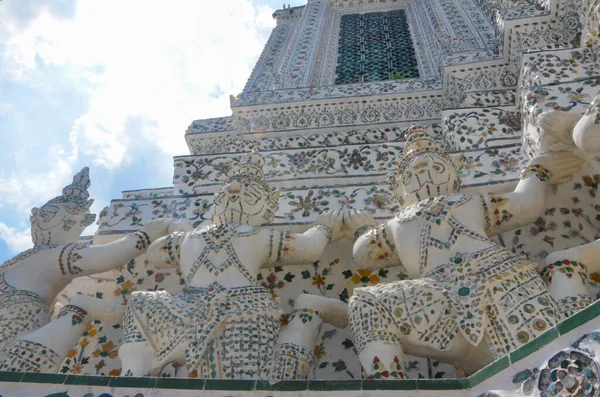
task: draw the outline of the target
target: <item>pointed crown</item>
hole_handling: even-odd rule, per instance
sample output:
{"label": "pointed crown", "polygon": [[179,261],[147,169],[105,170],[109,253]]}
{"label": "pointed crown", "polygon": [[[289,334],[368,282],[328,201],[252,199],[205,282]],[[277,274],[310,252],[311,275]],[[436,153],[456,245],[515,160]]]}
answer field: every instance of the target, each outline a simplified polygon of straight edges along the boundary
{"label": "pointed crown", "polygon": [[257,180],[264,180],[263,166],[265,165],[265,160],[259,153],[255,148],[253,151],[245,155],[242,160],[241,164],[237,167],[232,176],[228,178],[227,182],[238,178],[242,176]]}
{"label": "pointed crown", "polygon": [[63,188],[62,192],[63,196],[71,196],[78,199],[85,200],[89,199],[89,193],[87,190],[91,184],[89,176],[89,167],[85,167],[73,177],[73,182]]}
{"label": "pointed crown", "polygon": [[438,147],[435,141],[427,132],[426,128],[416,126],[412,126],[405,135],[405,143],[403,151],[403,156],[402,163],[408,162],[413,157],[421,153],[430,152],[438,152],[447,155],[447,153],[442,149]]}
{"label": "pointed crown", "polygon": [[89,174],[89,167],[85,167],[73,177],[73,182],[63,188],[61,196],[56,197],[45,204],[62,204],[67,211],[74,214],[81,213],[89,209],[93,203],[94,199],[89,199],[90,193],[86,190],[91,184]]}

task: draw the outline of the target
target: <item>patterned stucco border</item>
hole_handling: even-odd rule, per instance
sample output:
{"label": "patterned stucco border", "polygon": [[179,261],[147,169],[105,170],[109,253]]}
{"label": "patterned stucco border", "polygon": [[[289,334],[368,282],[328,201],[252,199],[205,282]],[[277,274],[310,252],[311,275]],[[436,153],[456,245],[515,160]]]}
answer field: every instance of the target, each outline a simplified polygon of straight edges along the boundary
{"label": "patterned stucco border", "polygon": [[0,372],[0,382],[9,383],[48,384],[99,386],[114,388],[119,387],[173,390],[210,390],[233,391],[273,391],[288,392],[311,391],[359,391],[388,390],[421,390],[425,391],[442,390],[469,390],[541,349],[562,336],[593,319],[600,317],[600,300],[550,329],[540,336],[511,353],[494,362],[471,376],[463,379],[413,379],[397,381],[343,380],[330,381],[322,380],[284,381],[273,385],[266,381],[169,378],[142,378],[74,375],[12,372]]}

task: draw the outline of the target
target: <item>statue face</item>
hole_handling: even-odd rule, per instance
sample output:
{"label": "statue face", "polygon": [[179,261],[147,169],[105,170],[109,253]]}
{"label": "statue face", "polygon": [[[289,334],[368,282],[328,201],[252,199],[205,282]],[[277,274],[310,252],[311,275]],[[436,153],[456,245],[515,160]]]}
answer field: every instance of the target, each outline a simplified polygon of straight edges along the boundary
{"label": "statue face", "polygon": [[257,226],[270,223],[274,218],[277,206],[273,199],[273,192],[266,186],[248,177],[241,176],[230,182],[224,185],[216,195],[213,206],[213,223],[217,224],[224,223],[234,223],[247,224]]}
{"label": "statue face", "polygon": [[89,208],[75,213],[67,210],[63,202],[52,200],[40,208],[35,208],[32,210],[31,223],[32,238],[35,245],[62,245],[75,242],[79,239],[85,228],[94,222],[96,215],[90,213]]}
{"label": "statue face", "polygon": [[456,169],[452,161],[445,156],[435,152],[427,152],[415,156],[407,163],[402,174],[398,178],[398,186],[396,190],[396,194],[401,200],[401,204],[407,206],[428,198],[444,194],[456,192],[459,186],[459,181]]}

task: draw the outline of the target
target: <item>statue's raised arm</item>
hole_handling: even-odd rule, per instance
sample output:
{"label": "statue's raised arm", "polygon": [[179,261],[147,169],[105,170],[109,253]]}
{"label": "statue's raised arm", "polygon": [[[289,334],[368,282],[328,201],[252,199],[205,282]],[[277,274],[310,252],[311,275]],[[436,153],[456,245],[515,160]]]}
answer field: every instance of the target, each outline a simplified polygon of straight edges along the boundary
{"label": "statue's raised arm", "polygon": [[[123,311],[114,305],[95,299],[87,299],[78,294],[65,308],[64,313],[76,316],[77,321],[61,316],[50,324],[50,306],[63,288],[72,280],[78,277],[99,273],[119,267],[139,255],[143,254],[154,239],[166,234],[169,220],[150,221],[142,229],[116,241],[103,245],[93,245],[78,242],[85,228],[94,222],[96,216],[89,212],[93,202],[87,190],[90,185],[89,170],[86,166],[74,176],[73,182],[64,188],[61,195],[52,199],[39,208],[32,208],[31,231],[34,247],[5,262],[0,268],[0,370],[12,370],[53,372],[81,335],[86,325],[93,319],[118,317]],[[44,367],[34,361],[19,357],[23,349],[31,349],[30,344],[34,342],[37,350],[53,352],[44,357]]]}
{"label": "statue's raised arm", "polygon": [[312,263],[318,260],[322,255],[325,249],[331,241],[339,239],[342,235],[343,215],[341,210],[328,210],[319,215],[313,224],[313,226],[303,233],[293,233],[271,229],[264,232],[268,234],[269,242],[269,249],[266,260],[261,267],[270,267],[277,264],[282,265],[294,265]]}
{"label": "statue's raised arm", "polygon": [[511,252],[489,236],[531,223],[543,212],[546,187],[552,184],[565,182],[580,169],[583,161],[572,153],[566,152],[548,154],[534,159],[523,172],[521,179],[513,193],[481,195],[459,192],[460,180],[457,168],[450,156],[422,128],[414,127],[408,131],[402,159],[397,172],[392,179],[392,188],[402,208],[392,219],[377,227],[372,219],[354,212],[343,221],[358,237],[354,247],[354,258],[363,266],[379,267],[383,265],[402,264],[411,279],[355,289],[349,303],[350,319],[361,364],[366,378],[383,379],[404,379],[403,353],[419,355],[460,366],[466,373],[471,373],[528,342],[556,324],[563,316],[561,305],[557,304],[532,262],[527,257]]}
{"label": "statue's raised arm", "polygon": [[311,366],[317,335],[323,321],[341,327],[346,325],[347,305],[339,300],[302,294],[296,300],[287,327],[281,328],[280,322],[282,311],[272,295],[257,279],[261,268],[282,265],[311,263],[318,260],[331,240],[339,237],[343,219],[340,210],[328,211],[320,216],[312,227],[303,233],[290,233],[271,226],[278,208],[279,191],[271,188],[266,181],[263,171],[264,160],[257,151],[247,154],[215,194],[211,224],[192,229],[174,232],[156,241],[149,249],[148,258],[153,265],[162,266],[180,265],[186,287],[182,293],[170,293],[166,291],[135,291],[129,299],[125,316],[123,344],[119,350],[125,376],[156,376],[167,363],[184,364],[190,377],[276,380],[305,378]]}
{"label": "statue's raised arm", "polygon": [[490,236],[525,226],[534,222],[544,212],[546,188],[551,185],[566,183],[576,173],[581,170],[584,160],[570,151],[562,151],[546,154],[535,158],[522,171],[519,183],[513,192],[502,194],[490,193],[482,196],[483,203],[486,220],[486,234]]}

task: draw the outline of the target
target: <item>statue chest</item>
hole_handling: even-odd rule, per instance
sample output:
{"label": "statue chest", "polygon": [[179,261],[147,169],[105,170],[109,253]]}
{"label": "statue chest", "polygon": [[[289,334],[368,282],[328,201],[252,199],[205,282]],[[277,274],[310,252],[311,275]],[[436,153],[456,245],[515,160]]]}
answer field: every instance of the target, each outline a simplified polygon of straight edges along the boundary
{"label": "statue chest", "polygon": [[255,274],[260,264],[259,260],[253,260],[253,253],[248,249],[251,245],[252,237],[259,233],[261,229],[253,226],[229,224],[213,225],[196,230],[190,233],[182,247],[181,256],[181,264],[186,285],[199,286],[191,282],[198,280],[203,284],[210,284],[215,281],[219,282],[225,280],[234,284],[256,284]]}
{"label": "statue chest", "polygon": [[480,209],[473,204],[472,196],[465,194],[454,194],[441,196],[422,201],[404,209],[395,216],[395,230],[394,234],[400,258],[410,274],[422,276],[437,266],[448,263],[458,256],[477,251],[496,244],[477,228],[467,224],[463,220],[466,212],[471,213]]}

